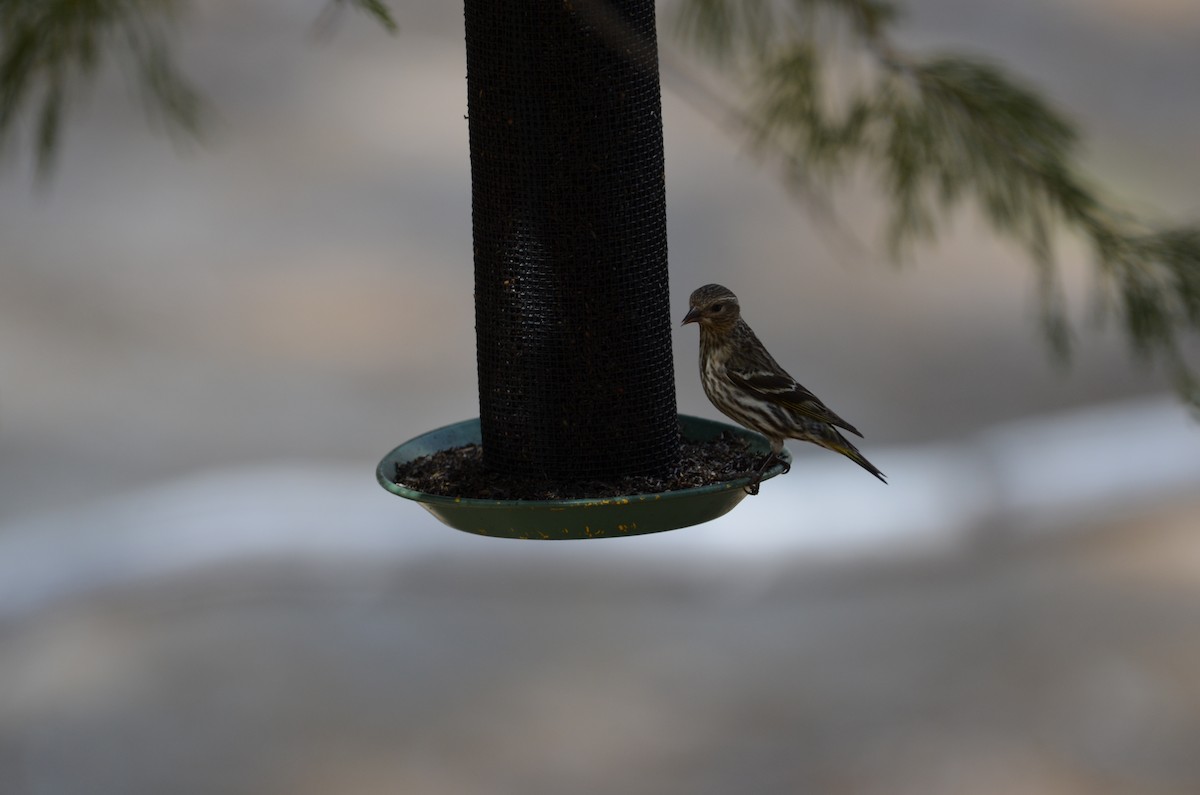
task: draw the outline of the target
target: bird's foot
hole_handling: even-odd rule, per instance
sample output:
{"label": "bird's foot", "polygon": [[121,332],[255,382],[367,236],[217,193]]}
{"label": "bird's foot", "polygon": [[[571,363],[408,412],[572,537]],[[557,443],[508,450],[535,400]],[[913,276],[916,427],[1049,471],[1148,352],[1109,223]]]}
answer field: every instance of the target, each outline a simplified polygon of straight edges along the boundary
{"label": "bird's foot", "polygon": [[749,484],[744,487],[744,491],[751,496],[758,495],[760,488],[760,484],[766,471],[778,460],[772,451],[765,458],[754,474],[754,480]]}
{"label": "bird's foot", "polygon": [[764,475],[775,463],[780,462],[775,453],[771,451],[764,459],[757,470],[758,478],[761,480]]}
{"label": "bird's foot", "polygon": [[787,474],[791,468],[791,464],[787,461],[771,451],[763,461],[758,470],[760,478],[775,464],[780,464],[783,468],[780,474]]}

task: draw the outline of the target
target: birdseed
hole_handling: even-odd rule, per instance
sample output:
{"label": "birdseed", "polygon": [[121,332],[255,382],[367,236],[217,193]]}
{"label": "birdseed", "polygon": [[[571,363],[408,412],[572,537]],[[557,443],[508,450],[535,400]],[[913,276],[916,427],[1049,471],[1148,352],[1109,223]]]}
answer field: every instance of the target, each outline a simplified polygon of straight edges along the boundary
{"label": "birdseed", "polygon": [[726,432],[713,439],[697,442],[681,441],[681,461],[678,469],[667,477],[629,476],[610,481],[589,480],[563,481],[519,477],[486,469],[480,444],[471,444],[439,451],[395,466],[394,481],[414,490],[437,496],[497,500],[550,500],[608,498],[637,494],[661,493],[716,484],[748,475],[760,465],[763,454],[751,452],[747,439]]}

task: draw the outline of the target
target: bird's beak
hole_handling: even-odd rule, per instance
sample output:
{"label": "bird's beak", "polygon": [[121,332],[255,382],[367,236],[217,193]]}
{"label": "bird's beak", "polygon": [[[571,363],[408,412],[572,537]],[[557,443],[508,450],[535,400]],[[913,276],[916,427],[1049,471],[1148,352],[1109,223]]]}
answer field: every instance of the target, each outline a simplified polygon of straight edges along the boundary
{"label": "bird's beak", "polygon": [[700,307],[693,307],[685,316],[681,324],[681,325],[685,325],[689,323],[698,322],[701,312]]}

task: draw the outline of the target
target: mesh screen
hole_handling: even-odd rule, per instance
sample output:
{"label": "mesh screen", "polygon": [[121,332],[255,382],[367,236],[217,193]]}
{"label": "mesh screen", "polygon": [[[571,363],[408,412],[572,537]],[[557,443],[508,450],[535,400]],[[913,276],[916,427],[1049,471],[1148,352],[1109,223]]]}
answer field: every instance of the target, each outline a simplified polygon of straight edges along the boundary
{"label": "mesh screen", "polygon": [[477,352],[484,459],[488,467],[533,477],[608,478],[629,474],[666,474],[679,463],[668,287],[661,113],[653,0],[465,0],[475,259]]}

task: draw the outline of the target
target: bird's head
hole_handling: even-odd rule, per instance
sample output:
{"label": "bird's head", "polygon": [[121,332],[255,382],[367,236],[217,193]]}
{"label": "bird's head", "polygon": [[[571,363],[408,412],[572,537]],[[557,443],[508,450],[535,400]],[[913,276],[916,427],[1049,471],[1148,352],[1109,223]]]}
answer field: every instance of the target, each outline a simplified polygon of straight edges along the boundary
{"label": "bird's head", "polygon": [[736,325],[740,315],[740,307],[736,295],[727,288],[717,284],[710,284],[699,288],[692,293],[689,299],[689,310],[683,320],[683,324],[696,323],[704,330],[721,332],[731,329]]}

